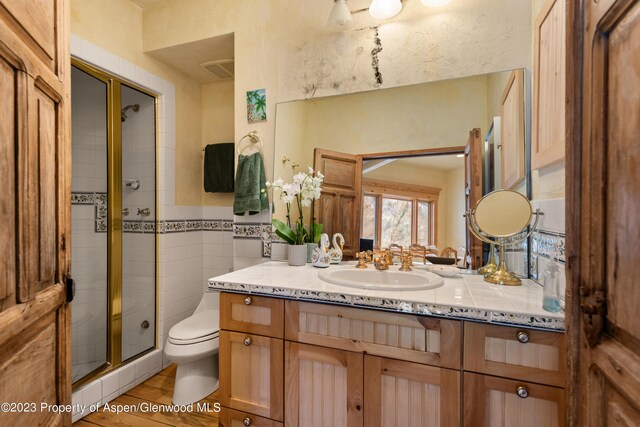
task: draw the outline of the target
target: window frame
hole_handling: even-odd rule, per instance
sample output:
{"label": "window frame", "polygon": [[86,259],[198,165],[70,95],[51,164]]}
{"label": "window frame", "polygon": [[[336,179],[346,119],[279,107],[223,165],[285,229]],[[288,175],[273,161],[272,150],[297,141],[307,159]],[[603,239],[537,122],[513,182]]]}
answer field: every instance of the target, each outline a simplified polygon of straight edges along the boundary
{"label": "window frame", "polygon": [[374,248],[379,250],[382,236],[382,199],[388,199],[403,200],[412,202],[411,237],[411,244],[417,244],[418,226],[418,203],[423,202],[428,203],[429,209],[429,241],[426,246],[433,245],[437,246],[437,217],[438,199],[441,188],[430,187],[373,179],[365,179],[362,184],[363,188],[363,196],[375,197],[376,201],[374,214],[375,220],[375,233]]}

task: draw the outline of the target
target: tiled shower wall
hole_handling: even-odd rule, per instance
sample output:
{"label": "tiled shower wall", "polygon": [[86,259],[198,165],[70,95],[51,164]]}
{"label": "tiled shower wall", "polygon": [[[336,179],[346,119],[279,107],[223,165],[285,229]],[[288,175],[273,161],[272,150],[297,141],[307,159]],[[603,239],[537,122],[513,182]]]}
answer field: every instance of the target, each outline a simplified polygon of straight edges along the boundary
{"label": "tiled shower wall", "polygon": [[[167,338],[168,332],[174,324],[192,314],[206,288],[208,278],[233,270],[233,217],[231,207],[175,206],[175,88],[173,84],[72,34],[71,41],[71,52],[73,56],[158,94],[158,162],[158,200],[157,225],[149,222],[143,236],[152,237],[157,231],[159,244],[158,263],[158,291],[157,342],[158,348],[162,348]],[[105,403],[152,375],[170,362],[164,358],[160,351],[156,351],[116,370],[103,378],[94,381],[73,392],[74,403],[92,404],[98,402]],[[74,414],[73,421],[78,419],[84,414]]]}

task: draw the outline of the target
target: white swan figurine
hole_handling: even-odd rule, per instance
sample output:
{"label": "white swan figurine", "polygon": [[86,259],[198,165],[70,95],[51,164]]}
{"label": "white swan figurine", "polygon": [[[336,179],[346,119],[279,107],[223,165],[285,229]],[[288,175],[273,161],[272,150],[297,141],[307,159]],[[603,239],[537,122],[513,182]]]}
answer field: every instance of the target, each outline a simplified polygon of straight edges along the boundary
{"label": "white swan figurine", "polygon": [[312,264],[314,267],[323,268],[329,267],[329,265],[331,260],[329,254],[329,238],[326,233],[322,233],[319,246],[313,250],[312,257]]}
{"label": "white swan figurine", "polygon": [[[329,251],[329,255],[331,260],[331,264],[338,264],[341,262],[343,255],[343,251],[345,240],[341,233],[335,233],[332,239],[333,243],[333,247]],[[340,243],[336,242],[339,238]]]}

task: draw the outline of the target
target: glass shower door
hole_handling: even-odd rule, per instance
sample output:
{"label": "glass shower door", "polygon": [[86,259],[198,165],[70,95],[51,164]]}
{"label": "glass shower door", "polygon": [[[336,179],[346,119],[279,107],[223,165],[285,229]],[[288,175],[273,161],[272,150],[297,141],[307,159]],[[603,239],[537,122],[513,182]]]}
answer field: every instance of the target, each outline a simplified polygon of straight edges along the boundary
{"label": "glass shower door", "polygon": [[72,333],[72,378],[74,382],[105,365],[108,360],[107,338],[108,326],[107,229],[107,168],[108,130],[107,117],[108,83],[73,66],[72,71],[72,194],[71,198],[72,250],[71,274],[76,282],[76,295],[71,305]]}
{"label": "glass shower door", "polygon": [[149,95],[123,84],[121,89],[122,157],[122,206],[123,210],[122,267],[122,360],[124,361],[155,346],[156,268],[156,244],[155,231],[156,209],[156,172],[155,168],[156,136],[155,98]]}

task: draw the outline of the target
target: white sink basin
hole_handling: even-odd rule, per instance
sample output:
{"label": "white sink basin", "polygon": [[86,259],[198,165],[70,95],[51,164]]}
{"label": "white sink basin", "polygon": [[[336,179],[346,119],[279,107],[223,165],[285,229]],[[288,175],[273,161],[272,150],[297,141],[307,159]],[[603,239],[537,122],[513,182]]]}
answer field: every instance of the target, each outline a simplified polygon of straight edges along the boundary
{"label": "white sink basin", "polygon": [[331,267],[318,273],[318,277],[327,282],[338,285],[356,288],[378,290],[409,291],[423,290],[436,288],[441,286],[445,283],[442,278],[430,272],[418,271],[405,272],[394,269],[379,271],[371,267],[367,269],[357,269],[352,266],[342,268]]}

